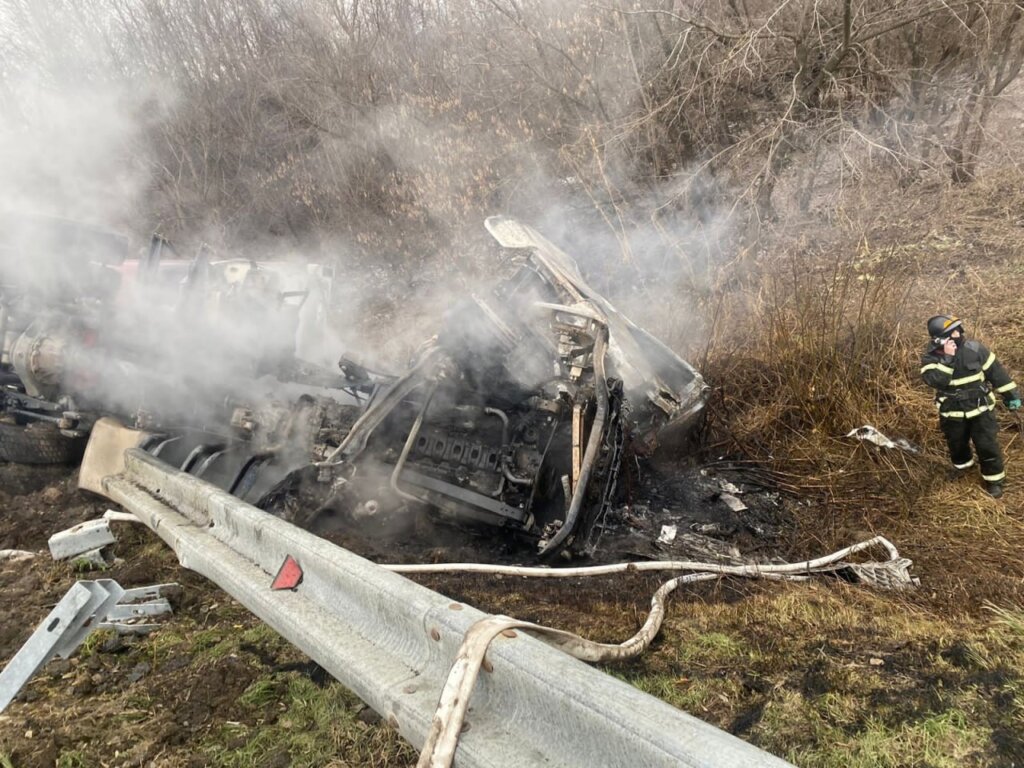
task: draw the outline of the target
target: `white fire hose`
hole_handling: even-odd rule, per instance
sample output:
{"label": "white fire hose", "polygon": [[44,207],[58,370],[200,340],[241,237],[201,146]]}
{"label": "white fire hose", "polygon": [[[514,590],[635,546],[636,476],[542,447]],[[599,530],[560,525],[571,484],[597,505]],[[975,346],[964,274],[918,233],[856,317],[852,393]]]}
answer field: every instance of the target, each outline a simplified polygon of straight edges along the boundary
{"label": "white fire hose", "polygon": [[[403,574],[480,573],[542,578],[565,578],[660,570],[695,571],[663,583],[653,595],[648,617],[638,632],[620,644],[597,643],[569,632],[504,616],[492,616],[475,623],[465,635],[443,689],[417,768],[449,768],[452,764],[471,695],[488,647],[497,635],[521,629],[583,661],[592,662],[620,661],[638,656],[649,646],[659,631],[665,615],[665,600],[679,585],[719,578],[726,575],[783,580],[807,580],[811,575],[850,569],[861,579],[880,586],[908,587],[917,584],[907,573],[910,564],[886,538],[877,536],[822,557],[797,563],[732,565],[683,561],[652,561],[572,568],[521,567],[473,563],[443,564],[386,565],[386,569]],[[890,558],[880,563],[852,564],[843,562],[843,558],[874,546],[883,546]]]}

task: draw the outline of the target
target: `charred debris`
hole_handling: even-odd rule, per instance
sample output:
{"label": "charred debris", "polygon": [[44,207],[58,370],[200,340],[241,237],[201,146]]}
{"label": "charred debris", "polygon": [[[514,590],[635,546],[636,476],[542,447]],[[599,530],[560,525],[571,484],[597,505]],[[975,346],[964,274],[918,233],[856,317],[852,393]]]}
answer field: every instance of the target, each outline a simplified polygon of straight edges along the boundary
{"label": "charred debris", "polygon": [[[326,321],[335,276],[318,265],[219,258],[206,250],[184,260],[161,238],[154,238],[148,253],[136,259],[121,239],[65,222],[17,222],[0,245],[0,460],[40,463],[78,461],[95,420],[113,415],[127,428],[144,431],[142,449],[259,507],[308,527],[327,511],[353,525],[373,526],[414,513],[490,531],[529,544],[543,559],[560,553],[593,554],[601,522],[615,503],[627,456],[650,454],[659,443],[680,439],[693,427],[704,407],[707,389],[699,373],[588,286],[572,259],[528,226],[502,216],[485,222],[503,252],[498,278],[489,292],[468,297],[447,312],[436,335],[424,342],[408,370],[399,375],[372,372],[343,357],[338,372],[304,362],[296,353],[296,335]],[[215,365],[192,366],[189,353],[200,341]],[[49,267],[43,272],[18,269],[26,254]]]}

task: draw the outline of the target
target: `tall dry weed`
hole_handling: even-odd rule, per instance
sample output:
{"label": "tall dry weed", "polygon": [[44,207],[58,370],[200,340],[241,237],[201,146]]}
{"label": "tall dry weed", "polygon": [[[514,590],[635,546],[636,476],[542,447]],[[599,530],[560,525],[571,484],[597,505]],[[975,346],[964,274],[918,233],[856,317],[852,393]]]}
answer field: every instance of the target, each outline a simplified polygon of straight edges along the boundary
{"label": "tall dry weed", "polygon": [[913,265],[892,249],[874,250],[863,244],[854,249],[825,252],[794,248],[761,260],[744,283],[729,288],[708,355],[707,373],[719,397],[710,417],[709,446],[716,454],[767,461],[782,486],[835,501],[886,499],[914,492],[925,458],[867,448],[844,436],[852,430],[867,423],[893,435],[919,442],[929,439],[931,414],[928,393],[917,384],[917,331],[919,309],[912,299],[918,294]]}

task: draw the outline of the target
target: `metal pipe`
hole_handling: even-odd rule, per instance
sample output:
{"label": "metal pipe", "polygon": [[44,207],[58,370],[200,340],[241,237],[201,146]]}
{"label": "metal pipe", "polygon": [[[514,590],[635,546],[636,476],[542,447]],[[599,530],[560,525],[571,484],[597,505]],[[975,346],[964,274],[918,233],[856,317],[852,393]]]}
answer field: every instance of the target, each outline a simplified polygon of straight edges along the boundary
{"label": "metal pipe", "polygon": [[485,414],[494,415],[498,417],[503,423],[502,437],[502,457],[501,461],[502,477],[498,490],[491,495],[496,497],[500,495],[503,488],[505,478],[511,483],[516,485],[533,486],[533,480],[528,478],[521,478],[514,475],[508,465],[508,458],[504,453],[509,447],[509,418],[502,410],[490,407],[484,409]]}
{"label": "metal pipe", "polygon": [[496,416],[501,420],[503,425],[502,434],[502,447],[508,446],[509,422],[508,416],[502,410],[491,407],[485,407],[483,413]]}
{"label": "metal pipe", "polygon": [[426,413],[437,389],[439,383],[436,379],[431,382],[430,388],[408,435],[397,463],[390,478],[390,486],[395,493],[408,500],[423,503],[430,503],[424,499],[401,490],[398,486],[398,479],[421,428]]}
{"label": "metal pipe", "polygon": [[571,449],[571,478],[568,486],[570,499],[579,482],[579,476],[582,468],[583,448],[582,444],[584,427],[583,422],[583,405],[579,401],[573,404],[571,427],[572,444]]}
{"label": "metal pipe", "polygon": [[341,454],[349,451],[350,446],[356,446],[352,452],[361,451],[372,432],[405,397],[423,383],[422,375],[433,363],[440,353],[440,349],[434,348],[426,353],[421,361],[406,374],[395,382],[380,400],[371,404],[356,422],[337,448],[322,461],[317,463],[317,467],[336,463]]}
{"label": "metal pipe", "polygon": [[513,475],[508,466],[508,461],[507,457],[503,457],[502,462],[502,467],[503,475],[511,484],[526,486],[532,486],[534,483],[533,479],[529,478],[523,478]]}

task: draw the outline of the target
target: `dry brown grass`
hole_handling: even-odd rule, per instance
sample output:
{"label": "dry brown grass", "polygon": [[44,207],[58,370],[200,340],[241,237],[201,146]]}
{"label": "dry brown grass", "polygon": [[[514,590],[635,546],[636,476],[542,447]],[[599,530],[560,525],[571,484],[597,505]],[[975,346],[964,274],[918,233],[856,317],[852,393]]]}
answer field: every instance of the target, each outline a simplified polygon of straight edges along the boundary
{"label": "dry brown grass", "polygon": [[[724,302],[730,307],[715,330],[707,373],[717,389],[720,411],[710,423],[712,449],[766,464],[782,489],[816,501],[811,507],[795,506],[800,533],[797,549],[810,551],[842,545],[867,531],[889,535],[914,562],[926,585],[919,599],[943,610],[977,612],[985,599],[1001,604],[1024,604],[1024,568],[1019,557],[1024,540],[1024,434],[1016,417],[999,407],[1008,473],[1007,495],[997,502],[986,495],[978,480],[946,481],[948,460],[927,388],[918,379],[918,360],[926,340],[923,330],[926,318],[941,311],[964,316],[970,334],[986,342],[1024,384],[1024,267],[1017,256],[1024,248],[1024,218],[1016,215],[1024,201],[1016,176],[1007,173],[967,189],[925,189],[907,199],[909,214],[891,206],[863,210],[858,220],[836,230],[806,230],[798,240],[789,232],[778,232],[772,255],[744,265],[743,279],[726,282]],[[841,437],[850,429],[870,423],[894,437],[904,437],[924,448],[920,455],[880,449]],[[931,201],[931,214],[924,215],[921,197]]]}

